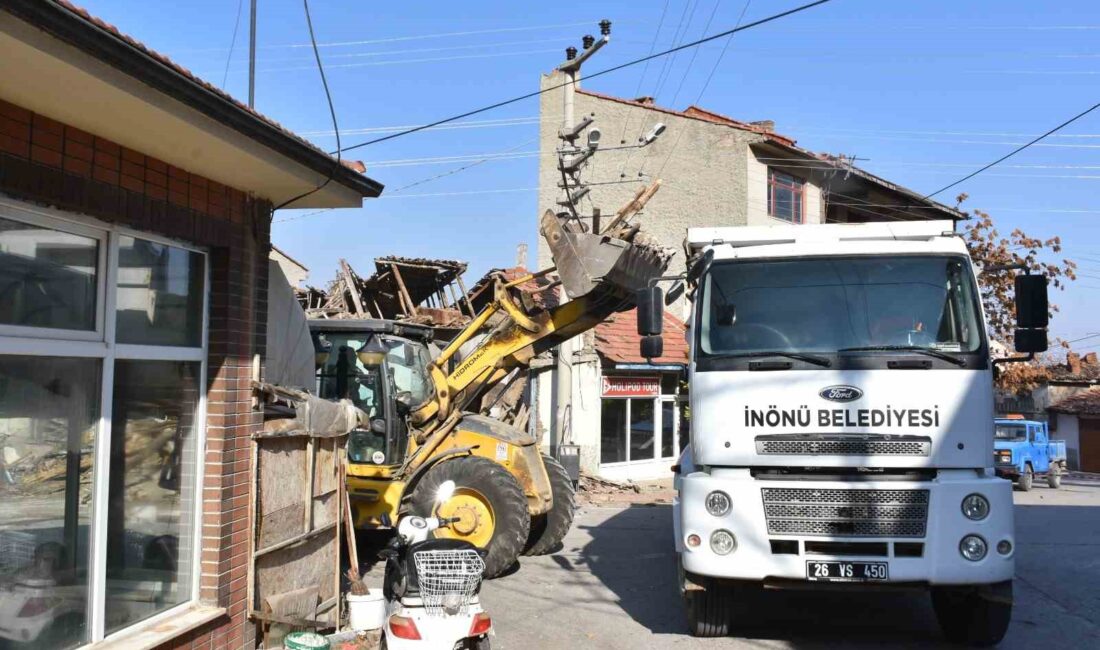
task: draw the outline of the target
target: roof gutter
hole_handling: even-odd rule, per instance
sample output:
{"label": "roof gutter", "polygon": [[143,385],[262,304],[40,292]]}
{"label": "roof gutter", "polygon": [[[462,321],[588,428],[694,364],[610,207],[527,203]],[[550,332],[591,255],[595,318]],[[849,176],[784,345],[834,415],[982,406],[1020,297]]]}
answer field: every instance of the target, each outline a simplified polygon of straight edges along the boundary
{"label": "roof gutter", "polygon": [[262,119],[229,97],[213,90],[125,40],[118,35],[95,24],[67,7],[52,0],[6,0],[2,6],[3,10],[69,44],[91,56],[139,80],[150,87],[223,124],[294,162],[319,174],[332,175],[332,180],[366,198],[380,197],[384,185],[338,163],[334,158]]}

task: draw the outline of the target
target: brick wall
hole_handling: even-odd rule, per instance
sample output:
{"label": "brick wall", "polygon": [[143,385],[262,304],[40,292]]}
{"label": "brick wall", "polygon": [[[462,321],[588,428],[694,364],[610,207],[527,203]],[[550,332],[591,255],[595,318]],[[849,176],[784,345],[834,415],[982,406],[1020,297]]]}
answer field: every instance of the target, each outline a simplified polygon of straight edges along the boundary
{"label": "brick wall", "polygon": [[260,414],[251,411],[250,384],[253,355],[263,355],[266,330],[267,255],[270,247],[270,203],[91,134],[0,100],[0,193],[16,198],[200,245],[209,249],[211,263],[207,417],[202,529],[201,600],[227,608],[228,615],[174,640],[164,648],[255,648],[255,628],[247,619],[247,578],[250,520],[250,436],[261,424]]}

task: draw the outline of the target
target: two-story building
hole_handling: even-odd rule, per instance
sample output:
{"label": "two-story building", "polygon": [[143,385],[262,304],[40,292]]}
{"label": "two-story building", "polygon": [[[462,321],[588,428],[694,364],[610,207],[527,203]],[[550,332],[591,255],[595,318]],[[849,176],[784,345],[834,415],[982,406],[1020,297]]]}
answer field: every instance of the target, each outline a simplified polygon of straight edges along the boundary
{"label": "two-story building", "polygon": [[[844,157],[815,153],[798,146],[793,138],[778,133],[771,121],[743,122],[694,105],[680,111],[655,105],[651,98],[623,99],[576,87],[573,99],[576,120],[590,116],[603,137],[583,177],[590,190],[579,208],[588,216],[595,207],[608,216],[627,203],[641,186],[660,178],[662,186],[637,219],[645,231],[664,245],[680,250],[688,227],[788,224],[843,223],[924,219],[959,220],[966,215],[857,167]],[[619,314],[587,335],[562,345],[564,357],[537,373],[532,393],[538,404],[533,426],[551,449],[560,444],[579,444],[583,469],[613,478],[649,478],[666,476],[687,441],[682,377],[688,351],[684,341],[687,304],[682,298],[671,306],[667,317],[679,325],[665,328],[665,356],[651,364],[639,356],[634,312]],[[547,210],[562,211],[557,151],[563,111],[565,75],[557,72],[542,76],[541,117],[538,215]],[[552,264],[548,246],[540,241],[538,259],[540,269]],[[666,127],[662,135],[646,146],[639,142],[660,123]],[[681,252],[674,258],[669,273],[683,272],[686,263]],[[556,375],[568,372],[569,394]]]}

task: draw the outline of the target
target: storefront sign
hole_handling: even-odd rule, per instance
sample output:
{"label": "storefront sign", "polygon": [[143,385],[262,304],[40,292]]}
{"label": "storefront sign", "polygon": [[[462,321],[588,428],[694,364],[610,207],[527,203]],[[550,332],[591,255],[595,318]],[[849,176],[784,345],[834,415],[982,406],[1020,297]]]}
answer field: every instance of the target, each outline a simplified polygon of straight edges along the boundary
{"label": "storefront sign", "polygon": [[659,397],[661,385],[659,376],[602,376],[602,397]]}

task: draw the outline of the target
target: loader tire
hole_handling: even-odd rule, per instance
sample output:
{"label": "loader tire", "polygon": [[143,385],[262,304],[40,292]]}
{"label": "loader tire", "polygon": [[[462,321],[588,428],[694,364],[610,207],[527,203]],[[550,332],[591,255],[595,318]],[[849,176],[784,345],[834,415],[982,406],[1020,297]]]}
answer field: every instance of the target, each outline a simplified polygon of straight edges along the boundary
{"label": "loader tire", "polygon": [[570,528],[575,514],[575,491],[567,471],[556,459],[543,454],[542,459],[548,475],[551,488],[553,503],[549,512],[532,517],[530,531],[523,554],[529,556],[543,555],[553,552],[562,541]]}
{"label": "loader tire", "polygon": [[497,577],[515,564],[529,533],[530,523],[527,500],[517,480],[501,465],[482,457],[467,456],[441,462],[427,472],[414,491],[411,510],[414,514],[427,517],[432,515],[436,492],[441,483],[450,479],[456,483],[455,495],[440,509],[444,516],[459,516],[462,521],[434,531],[433,536],[466,539],[486,550],[484,578]]}

